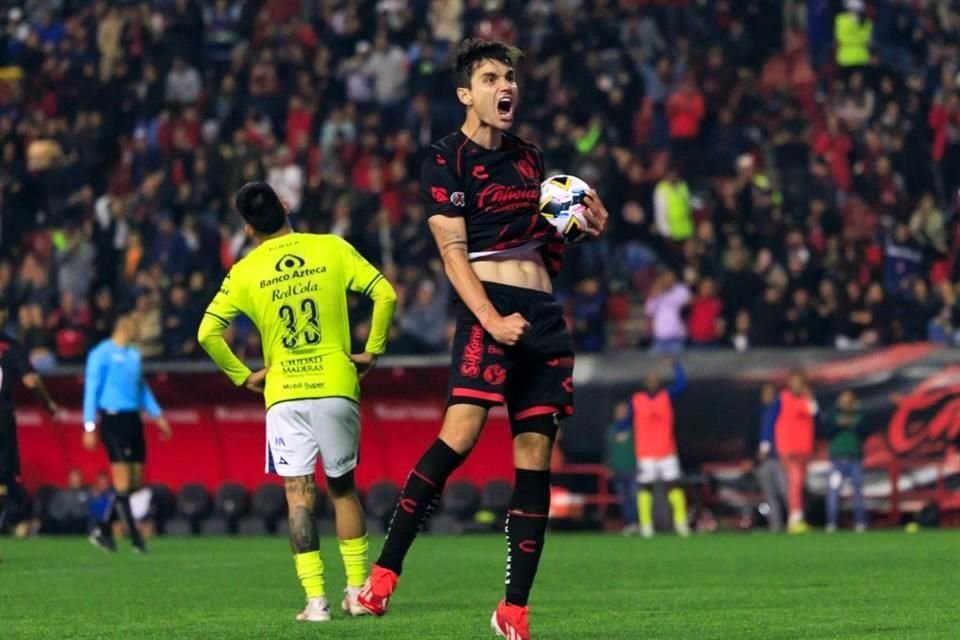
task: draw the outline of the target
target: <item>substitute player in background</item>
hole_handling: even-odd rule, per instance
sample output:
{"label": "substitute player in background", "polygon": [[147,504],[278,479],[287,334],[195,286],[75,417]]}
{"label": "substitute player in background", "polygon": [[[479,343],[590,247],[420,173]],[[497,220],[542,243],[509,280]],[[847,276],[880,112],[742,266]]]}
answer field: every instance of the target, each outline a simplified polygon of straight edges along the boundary
{"label": "substitute player in background", "polygon": [[690,535],[687,521],[686,500],[683,488],[678,485],[681,475],[681,469],[677,453],[673,402],[687,387],[686,371],[677,359],[672,364],[675,377],[669,387],[664,387],[660,378],[655,372],[647,376],[644,389],[633,394],[631,398],[627,423],[633,430],[637,463],[637,478],[638,488],[637,501],[641,535],[646,538],[653,537],[653,487],[659,481],[666,485],[668,499],[672,510],[675,529],[680,536]]}
{"label": "substitute player in background", "polygon": [[[507,519],[508,550],[506,596],[493,613],[492,626],[499,636],[525,640],[530,637],[527,602],[543,547],[549,507],[551,450],[558,430],[558,419],[573,413],[572,379],[574,355],[562,308],[552,293],[551,270],[559,269],[562,247],[553,228],[539,213],[540,184],[546,178],[539,149],[505,131],[511,127],[519,98],[515,67],[521,52],[497,41],[467,40],[458,48],[455,72],[458,98],[467,111],[462,129],[433,144],[422,168],[422,187],[431,229],[448,276],[459,297],[448,404],[440,434],[413,469],[403,487],[381,554],[358,601],[371,612],[382,616],[399,579],[405,554],[440,496],[447,478],[464,460],[479,437],[491,407],[506,403],[510,416],[516,472],[514,491]],[[590,236],[603,232],[608,214],[593,191],[585,197]]]}
{"label": "substitute player in background", "polygon": [[5,300],[0,300],[0,531],[5,521],[7,497],[12,494],[20,469],[20,464],[13,399],[13,387],[17,378],[37,396],[51,415],[56,416],[58,412],[58,407],[46,390],[39,375],[35,372],[22,345],[11,336],[3,331],[8,319],[7,306]]}
{"label": "substitute player in background", "polygon": [[111,338],[101,341],[89,354],[86,361],[83,406],[84,431],[83,444],[89,451],[97,448],[98,412],[100,416],[100,438],[108,454],[115,496],[113,504],[106,509],[103,519],[89,537],[91,543],[107,551],[117,551],[112,535],[112,525],[118,515],[123,522],[136,552],[146,552],[146,546],[131,510],[130,495],[141,487],[146,456],[146,446],[140,412],[144,409],[154,418],[164,440],[171,438],[171,429],[143,375],[141,354],[133,344],[137,336],[137,326],[132,314],[118,315]]}
{"label": "substitute player in background", "polygon": [[[354,616],[367,613],[355,600],[367,576],[368,548],[364,514],[356,492],[354,477],[359,445],[359,378],[369,371],[385,348],[397,298],[389,282],[348,243],[336,236],[293,233],[284,206],[269,184],[255,182],[244,185],[236,195],[236,206],[246,222],[246,233],[258,241],[258,247],[232,267],[199,326],[199,343],[234,383],[266,395],[267,471],[283,476],[289,510],[290,538],[297,574],[307,595],[307,605],[297,620],[318,622],[330,620],[314,511],[316,498],[316,462],[319,454],[335,512],[337,536],[347,575],[347,595],[341,606]],[[222,335],[232,319],[241,313],[251,318],[261,334],[266,368],[253,372],[234,355]],[[370,332],[364,353],[350,356],[351,336],[347,303],[348,290],[369,296],[374,302]]]}

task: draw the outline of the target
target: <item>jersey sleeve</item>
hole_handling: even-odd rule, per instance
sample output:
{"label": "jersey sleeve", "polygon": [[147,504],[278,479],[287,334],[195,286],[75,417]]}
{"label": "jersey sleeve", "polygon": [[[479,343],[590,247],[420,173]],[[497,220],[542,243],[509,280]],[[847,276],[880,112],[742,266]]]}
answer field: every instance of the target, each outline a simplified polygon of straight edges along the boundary
{"label": "jersey sleeve", "polygon": [[434,147],[429,155],[424,161],[421,168],[421,197],[428,217],[438,214],[451,217],[463,217],[465,213],[465,196],[461,182],[457,177],[449,160]]}
{"label": "jersey sleeve", "polygon": [[14,341],[10,343],[9,350],[10,358],[17,375],[22,377],[35,372],[34,368],[30,362],[27,351],[20,342]]}
{"label": "jersey sleeve", "polygon": [[343,268],[348,289],[371,298],[374,303],[369,334],[365,351],[377,355],[384,353],[396,305],[397,296],[390,282],[351,245],[345,241],[338,240],[343,252]]}
{"label": "jersey sleeve", "polygon": [[106,364],[103,357],[103,350],[99,345],[89,353],[85,367],[85,376],[83,402],[83,418],[85,423],[95,422],[98,407],[100,394],[106,377]]}
{"label": "jersey sleeve", "polygon": [[232,270],[225,278],[218,292],[205,311],[198,330],[198,342],[220,369],[224,371],[234,384],[238,386],[244,383],[251,373],[250,369],[233,353],[223,335],[233,318],[242,313],[240,295],[241,295],[239,283],[235,285],[231,280]]}

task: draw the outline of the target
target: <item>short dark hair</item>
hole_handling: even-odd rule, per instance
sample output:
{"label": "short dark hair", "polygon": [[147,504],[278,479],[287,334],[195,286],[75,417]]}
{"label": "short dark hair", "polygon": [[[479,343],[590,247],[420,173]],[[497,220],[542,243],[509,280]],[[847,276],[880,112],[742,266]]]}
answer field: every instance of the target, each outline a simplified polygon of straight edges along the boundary
{"label": "short dark hair", "polygon": [[523,56],[522,50],[503,42],[478,39],[466,39],[459,46],[456,53],[456,60],[454,72],[454,79],[457,87],[469,88],[472,74],[476,68],[486,60],[494,60],[515,68]]}
{"label": "short dark hair", "polygon": [[276,193],[270,185],[264,182],[249,182],[241,187],[237,193],[235,200],[236,207],[246,222],[258,233],[265,235],[273,234],[281,229],[286,221],[286,210]]}

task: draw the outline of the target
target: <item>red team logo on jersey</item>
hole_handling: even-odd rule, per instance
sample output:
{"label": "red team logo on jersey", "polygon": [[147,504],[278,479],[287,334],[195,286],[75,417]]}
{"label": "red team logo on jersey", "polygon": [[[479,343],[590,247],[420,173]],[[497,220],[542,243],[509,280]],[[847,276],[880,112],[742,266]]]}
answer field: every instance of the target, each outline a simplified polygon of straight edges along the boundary
{"label": "red team logo on jersey", "polygon": [[481,165],[477,165],[473,168],[472,173],[473,177],[480,180],[484,180],[489,178],[489,175],[486,171],[485,166]]}
{"label": "red team logo on jersey", "polygon": [[483,357],[483,339],[484,329],[479,325],[474,325],[471,329],[470,338],[463,352],[462,361],[460,368],[460,372],[463,376],[474,378],[479,377],[480,373],[480,367]]}
{"label": "red team logo on jersey", "polygon": [[520,176],[527,180],[536,180],[538,176],[537,169],[529,154],[525,154],[523,158],[519,160],[515,163],[515,167]]}
{"label": "red team logo on jersey", "polygon": [[449,197],[447,190],[442,187],[433,186],[435,187],[431,187],[431,196],[435,202],[440,203],[444,203],[448,201]]}
{"label": "red team logo on jersey", "polygon": [[487,367],[484,371],[484,379],[488,384],[496,386],[502,384],[506,378],[506,370],[500,364],[494,364]]}

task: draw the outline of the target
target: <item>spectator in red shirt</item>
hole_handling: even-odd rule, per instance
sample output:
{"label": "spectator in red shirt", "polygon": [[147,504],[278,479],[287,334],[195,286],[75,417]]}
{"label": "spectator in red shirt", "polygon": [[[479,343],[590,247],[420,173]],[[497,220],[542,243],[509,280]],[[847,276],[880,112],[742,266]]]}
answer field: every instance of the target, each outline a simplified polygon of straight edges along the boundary
{"label": "spectator in red shirt", "polygon": [[696,173],[697,142],[699,138],[701,125],[706,113],[705,102],[703,95],[697,87],[693,74],[687,74],[676,91],[670,95],[667,104],[667,112],[672,153],[675,159],[687,169],[687,174]]}
{"label": "spectator in red shirt", "polygon": [[695,346],[709,346],[717,344],[724,334],[725,330],[725,325],[722,314],[723,310],[723,303],[717,292],[716,284],[712,278],[706,277],[700,281],[696,294],[690,306],[688,321],[688,333],[691,344]]}

